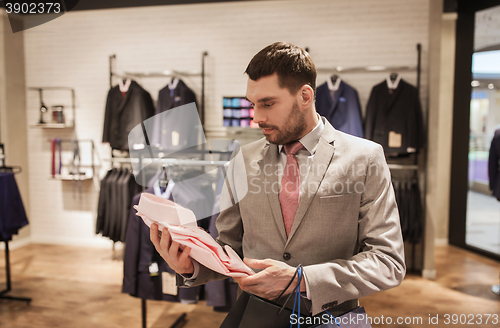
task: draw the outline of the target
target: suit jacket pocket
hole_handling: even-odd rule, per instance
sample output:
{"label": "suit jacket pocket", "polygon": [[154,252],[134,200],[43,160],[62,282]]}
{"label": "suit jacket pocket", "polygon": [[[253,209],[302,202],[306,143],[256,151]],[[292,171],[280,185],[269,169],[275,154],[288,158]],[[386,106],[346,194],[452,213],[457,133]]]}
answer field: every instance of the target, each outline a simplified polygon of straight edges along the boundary
{"label": "suit jacket pocket", "polygon": [[327,218],[329,217],[334,220],[336,224],[341,224],[341,228],[346,221],[350,221],[349,224],[355,223],[357,227],[357,219],[359,215],[360,201],[361,194],[357,193],[352,193],[348,194],[335,195],[321,196],[319,203],[320,207],[320,213],[322,217]]}

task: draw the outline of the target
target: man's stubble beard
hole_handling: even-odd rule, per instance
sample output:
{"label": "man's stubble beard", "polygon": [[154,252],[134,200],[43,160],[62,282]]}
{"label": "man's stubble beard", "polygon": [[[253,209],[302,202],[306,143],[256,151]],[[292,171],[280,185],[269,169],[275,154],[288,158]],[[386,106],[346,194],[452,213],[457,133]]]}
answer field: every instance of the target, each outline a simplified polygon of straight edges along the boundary
{"label": "man's stubble beard", "polygon": [[267,128],[272,128],[279,133],[275,136],[272,140],[270,135],[265,135],[266,139],[271,143],[279,145],[283,145],[297,140],[301,137],[303,132],[306,128],[305,115],[300,109],[296,101],[293,106],[292,110],[285,121],[290,123],[284,125],[283,129],[278,129],[277,126],[273,126],[264,124],[260,127]]}

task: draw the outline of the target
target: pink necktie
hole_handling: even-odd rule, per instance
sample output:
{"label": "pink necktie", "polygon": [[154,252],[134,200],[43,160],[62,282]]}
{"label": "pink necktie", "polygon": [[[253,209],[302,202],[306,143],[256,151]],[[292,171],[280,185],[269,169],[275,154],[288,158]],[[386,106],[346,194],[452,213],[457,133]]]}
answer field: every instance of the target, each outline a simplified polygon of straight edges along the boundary
{"label": "pink necktie", "polygon": [[279,196],[287,237],[291,230],[296,212],[299,204],[300,177],[298,163],[295,154],[304,146],[299,142],[297,141],[292,143],[284,145],[285,151],[287,155],[287,160],[283,175]]}

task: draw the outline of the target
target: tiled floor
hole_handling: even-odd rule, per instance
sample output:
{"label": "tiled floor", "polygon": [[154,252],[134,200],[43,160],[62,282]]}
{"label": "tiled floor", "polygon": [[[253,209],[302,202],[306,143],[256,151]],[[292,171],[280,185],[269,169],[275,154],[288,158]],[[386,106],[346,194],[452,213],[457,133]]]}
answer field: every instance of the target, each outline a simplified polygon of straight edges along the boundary
{"label": "tiled floor", "polygon": [[[33,244],[11,252],[13,287],[12,295],[33,298],[31,305],[19,302],[0,300],[0,327],[17,328],[86,328],[90,327],[107,328],[142,328],[140,300],[121,293],[122,271],[123,261],[116,260],[112,250]],[[474,325],[478,327],[500,327],[500,322],[495,323],[491,316],[488,324],[484,324],[487,314],[500,314],[500,297],[491,292],[491,285],[499,283],[500,263],[476,255],[453,247],[438,247],[436,251],[437,280],[431,281],[415,276],[407,276],[400,287],[363,298],[360,302],[374,322],[373,327],[460,327],[465,325],[453,324],[453,318],[477,321],[482,318],[483,323]],[[226,314],[215,312],[203,302],[193,305],[184,305],[159,301],[148,301],[148,328],[168,328],[181,313],[187,313],[188,321],[184,328],[218,328]],[[0,255],[0,272],[4,271],[3,251]],[[0,277],[0,283],[4,283],[3,273]],[[396,324],[399,317],[403,324]],[[445,324],[449,315],[450,324]],[[438,324],[429,324],[436,319]]]}

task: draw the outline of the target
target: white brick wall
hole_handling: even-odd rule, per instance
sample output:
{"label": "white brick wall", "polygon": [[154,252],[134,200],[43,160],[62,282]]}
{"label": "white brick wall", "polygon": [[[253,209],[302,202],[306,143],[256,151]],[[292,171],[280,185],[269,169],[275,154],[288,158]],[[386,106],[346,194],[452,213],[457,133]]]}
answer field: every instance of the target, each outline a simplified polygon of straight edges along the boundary
{"label": "white brick wall", "polygon": [[[101,145],[105,100],[109,88],[108,59],[109,54],[117,54],[116,71],[159,71],[167,69],[201,70],[201,52],[208,51],[206,89],[206,124],[213,126],[222,126],[222,96],[245,95],[246,77],[243,72],[252,56],[263,47],[281,39],[310,49],[311,55],[318,67],[381,65],[416,65],[416,43],[423,44],[422,104],[427,108],[427,59],[429,0],[336,0],[315,0],[311,1],[265,1],[147,7],[141,8],[72,12],[50,22],[25,32],[26,74],[26,86],[67,86],[75,88],[77,103],[76,115],[77,125],[75,131],[28,129],[32,241],[55,243],[108,245],[107,241],[94,235],[94,231],[98,192],[91,182],[84,183],[82,201],[72,196],[71,182],[51,181],[48,177],[50,170],[50,144],[46,138],[74,136],[95,139],[101,157],[109,157],[109,148]],[[344,80],[358,89],[363,107],[367,101],[371,87],[385,78],[385,73],[352,74],[343,75]],[[27,96],[28,126],[38,121],[38,94],[30,91]],[[145,78],[137,81],[156,99],[158,90],[169,80]],[[45,95],[46,104],[62,103],[69,106],[68,94],[52,92]],[[201,86],[200,77],[191,77],[183,80],[199,94]],[[416,73],[408,72],[402,75],[411,83],[415,83]],[[323,74],[318,77],[318,85],[322,84],[328,75]]]}

